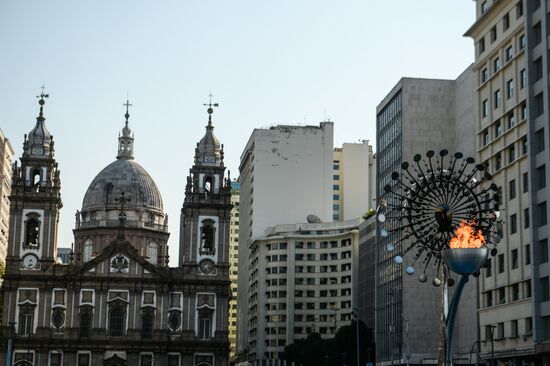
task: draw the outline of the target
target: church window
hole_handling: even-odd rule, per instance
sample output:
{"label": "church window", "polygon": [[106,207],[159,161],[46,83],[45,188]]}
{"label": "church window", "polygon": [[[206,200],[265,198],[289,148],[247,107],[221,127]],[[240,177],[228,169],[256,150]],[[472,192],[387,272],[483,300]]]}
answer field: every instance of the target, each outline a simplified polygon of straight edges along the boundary
{"label": "church window", "polygon": [[208,355],[202,354],[200,355],[196,355],[195,358],[195,363],[194,361],[195,366],[212,366],[214,363],[213,357],[212,355]]}
{"label": "church window", "polygon": [[153,314],[149,311],[142,316],[142,338],[145,339],[151,339],[153,335],[153,329],[154,319]]}
{"label": "church window", "polygon": [[202,315],[199,319],[199,338],[202,340],[207,340],[211,338],[211,317],[208,315]]}
{"label": "church window", "polygon": [[181,322],[181,316],[179,311],[171,311],[169,315],[168,322],[168,324],[170,328],[172,331],[176,331],[180,328]]}
{"label": "church window", "polygon": [[25,311],[25,312],[20,313],[19,318],[19,328],[18,332],[20,336],[28,337],[31,335],[33,327],[33,314],[34,313]]}
{"label": "church window", "polygon": [[62,328],[65,322],[65,312],[63,308],[56,308],[53,310],[52,319],[52,324],[54,328],[58,329]]}
{"label": "church window", "polygon": [[28,218],[25,224],[26,224],[25,237],[25,249],[39,249],[39,245],[40,223],[37,215],[33,215]]}
{"label": "church window", "polygon": [[206,196],[208,196],[212,193],[213,185],[213,177],[211,176],[206,176],[204,179],[204,191]]}
{"label": "church window", "polygon": [[169,353],[167,356],[167,366],[180,366],[180,355],[175,353]]}
{"label": "church window", "polygon": [[214,242],[214,238],[215,230],[214,221],[210,219],[202,220],[201,235],[201,239],[200,254],[203,255],[203,254],[210,255],[214,255],[215,251]]}
{"label": "church window", "polygon": [[56,351],[51,351],[49,357],[49,361],[48,365],[51,366],[62,366],[62,359],[63,355],[62,352]]}
{"label": "church window", "polygon": [[41,178],[40,170],[36,169],[33,172],[32,181],[32,185],[34,189],[38,192],[39,190]]}
{"label": "church window", "polygon": [[115,337],[123,337],[124,320],[125,314],[122,308],[116,307],[111,310],[109,318],[109,326],[110,336]]}
{"label": "church window", "polygon": [[77,362],[76,366],[90,366],[91,359],[91,355],[90,352],[78,352],[77,357]]}
{"label": "church window", "polygon": [[90,312],[86,311],[80,314],[80,324],[79,333],[80,337],[89,337],[92,323],[92,316]]}
{"label": "church window", "polygon": [[153,264],[157,264],[158,262],[158,248],[157,243],[153,241],[154,242],[150,242],[147,247],[147,258],[146,258],[149,262]]}
{"label": "church window", "polygon": [[86,262],[90,261],[92,258],[93,247],[93,243],[91,239],[87,239],[84,243],[83,252],[83,261]]}
{"label": "church window", "polygon": [[153,366],[153,354],[151,353],[143,353],[141,354],[140,355],[140,361],[139,366]]}

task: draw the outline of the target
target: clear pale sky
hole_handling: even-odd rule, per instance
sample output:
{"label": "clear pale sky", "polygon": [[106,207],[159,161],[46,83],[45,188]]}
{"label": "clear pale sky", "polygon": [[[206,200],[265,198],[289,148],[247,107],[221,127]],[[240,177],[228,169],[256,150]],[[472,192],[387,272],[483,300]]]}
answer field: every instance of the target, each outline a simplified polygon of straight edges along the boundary
{"label": "clear pale sky", "polygon": [[11,141],[18,159],[22,152],[23,135],[33,129],[38,111],[37,96],[43,81],[50,96],[45,107],[46,125],[55,138],[56,157],[61,170],[63,207],[59,232],[59,246],[69,246],[73,240],[74,214],[81,206],[85,191],[98,172],[115,159],[118,133],[123,126],[124,103],[128,92],[131,104],[130,127],[135,131],[135,158],[152,176],[160,189],[170,220],[170,251],[172,264],[176,263],[179,241],[179,218],[184,196],[185,177],[192,164],[195,145],[203,135],[207,117],[204,106],[211,91],[220,105],[213,117],[216,135],[225,145],[225,162],[233,177],[237,177],[240,155],[253,129],[278,124],[316,124],[327,118],[335,122],[335,145],[367,139],[375,143],[375,107],[402,76],[454,79],[474,60],[473,41],[462,36],[475,19],[475,2],[468,0],[409,0],[387,1],[347,0],[244,0],[222,1],[205,0],[29,1],[5,0],[0,2],[0,128]]}

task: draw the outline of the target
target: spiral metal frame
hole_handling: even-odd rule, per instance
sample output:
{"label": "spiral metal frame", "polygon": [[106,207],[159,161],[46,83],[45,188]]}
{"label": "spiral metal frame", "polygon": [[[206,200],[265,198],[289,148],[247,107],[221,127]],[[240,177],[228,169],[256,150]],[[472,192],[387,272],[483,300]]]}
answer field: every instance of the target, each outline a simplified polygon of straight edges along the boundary
{"label": "spiral metal frame", "polygon": [[[460,151],[451,156],[446,149],[437,154],[430,149],[423,158],[419,153],[415,155],[411,164],[404,161],[401,165],[401,173],[393,172],[391,176],[394,184],[384,186],[385,194],[377,212],[381,235],[387,237],[389,233],[403,231],[396,242],[388,244],[387,250],[391,252],[399,246],[403,247],[402,252],[394,257],[395,263],[402,263],[404,254],[416,250],[415,254],[407,267],[407,272],[410,276],[415,272],[414,267],[417,262],[422,263],[424,268],[419,278],[422,283],[427,280],[426,271],[430,263],[437,267],[438,274],[442,261],[442,251],[449,247],[449,243],[460,223],[466,221],[471,224],[476,232],[481,232],[485,238],[484,246],[490,248],[492,255],[496,254],[496,245],[500,240],[500,233],[493,231],[493,225],[499,215],[500,198],[497,192],[498,187],[494,183],[488,184],[492,177],[482,164],[476,164],[472,157],[465,158]],[[438,287],[442,282],[437,276],[432,283]],[[448,285],[454,284],[450,278]]]}

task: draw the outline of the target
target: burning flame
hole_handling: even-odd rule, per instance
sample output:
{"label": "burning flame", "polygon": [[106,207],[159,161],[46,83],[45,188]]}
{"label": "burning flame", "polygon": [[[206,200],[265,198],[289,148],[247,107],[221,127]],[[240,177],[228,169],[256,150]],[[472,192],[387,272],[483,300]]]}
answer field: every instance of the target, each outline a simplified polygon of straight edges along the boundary
{"label": "burning flame", "polygon": [[481,232],[474,228],[475,222],[469,223],[464,219],[455,230],[455,235],[450,241],[449,245],[451,249],[468,248],[479,248],[485,243],[485,239]]}

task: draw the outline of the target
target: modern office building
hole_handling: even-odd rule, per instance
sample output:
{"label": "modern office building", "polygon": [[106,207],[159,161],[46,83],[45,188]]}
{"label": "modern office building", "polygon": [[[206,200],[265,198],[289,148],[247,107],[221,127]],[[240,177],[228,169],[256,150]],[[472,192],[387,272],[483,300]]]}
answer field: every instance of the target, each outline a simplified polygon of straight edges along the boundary
{"label": "modern office building", "polygon": [[365,214],[369,208],[374,208],[375,204],[375,172],[376,166],[374,158],[373,148],[366,139],[359,143],[345,143],[339,148],[334,148],[333,169],[333,215],[332,219],[335,221],[343,221],[358,218]]}
{"label": "modern office building", "polygon": [[0,261],[4,262],[7,254],[8,237],[8,233],[10,214],[10,203],[9,198],[11,190],[12,168],[12,159],[14,152],[9,140],[4,135],[0,129]]}
{"label": "modern office building", "polygon": [[280,224],[301,222],[310,214],[316,215],[323,222],[331,221],[333,213],[332,207],[333,159],[333,122],[323,122],[318,126],[298,126],[280,125],[266,129],[254,129],[241,156],[239,181],[240,185],[239,223],[239,252],[237,321],[237,353],[238,357],[248,354],[249,338],[251,334],[248,329],[249,309],[248,299],[250,260],[250,247],[253,241],[262,235],[268,227]]}
{"label": "modern office building", "polygon": [[249,312],[248,322],[250,334],[248,348],[249,360],[260,366],[266,360],[282,359],[285,346],[293,343],[295,339],[306,338],[311,332],[317,332],[324,338],[333,338],[339,327],[350,324],[352,317],[352,308],[357,307],[359,226],[362,219],[348,221],[324,223],[312,223],[281,225],[268,228],[263,236],[254,240],[250,245],[249,272],[248,278]]}
{"label": "modern office building", "polygon": [[361,275],[358,278],[358,299],[359,319],[365,323],[367,327],[374,331],[375,325],[376,266],[376,217],[373,215],[361,223],[359,227],[358,273]]}
{"label": "modern office building", "polygon": [[[462,151],[465,155],[474,156],[473,141],[474,132],[473,117],[473,81],[471,68],[467,68],[456,80],[439,80],[402,78],[377,107],[377,151],[376,155],[377,173],[377,195],[378,201],[385,196],[383,186],[395,184],[390,177],[393,171],[401,172],[401,162],[410,161],[416,153],[424,155],[428,150],[440,151],[445,148],[451,152]],[[410,276],[405,273],[405,266],[394,262],[394,256],[403,249],[398,245],[392,254],[385,250],[387,242],[398,242],[402,234],[398,231],[385,238],[378,238],[376,248],[376,283],[375,328],[377,365],[414,364],[436,362],[439,336],[440,289],[431,285],[431,280],[427,283],[420,283],[417,275]],[[465,288],[464,297],[475,301],[465,300],[458,315],[455,337],[455,359],[467,358],[471,344],[477,337],[476,316],[475,296],[477,287],[473,285]],[[408,262],[410,254],[406,254],[404,262]],[[435,277],[435,273],[428,272],[428,276]]]}
{"label": "modern office building", "polygon": [[549,138],[548,120],[549,94],[548,61],[549,7],[547,1],[508,1],[490,2],[477,0],[476,5],[476,20],[466,33],[475,43],[475,64],[476,146],[480,159],[486,163],[496,182],[502,189],[501,217],[504,221],[498,252],[480,278],[479,313],[482,357],[486,359],[494,358],[502,364],[542,365],[550,362],[550,293],[548,251],[549,228],[547,224],[548,210],[548,190],[546,185],[550,160],[548,144]]}
{"label": "modern office building", "polygon": [[231,203],[233,206],[230,213],[229,247],[230,275],[230,279],[231,283],[230,287],[231,291],[231,299],[229,303],[229,324],[230,358],[231,359],[235,358],[236,349],[237,327],[237,302],[238,268],[238,251],[239,229],[239,198],[240,184],[236,181],[231,181]]}

